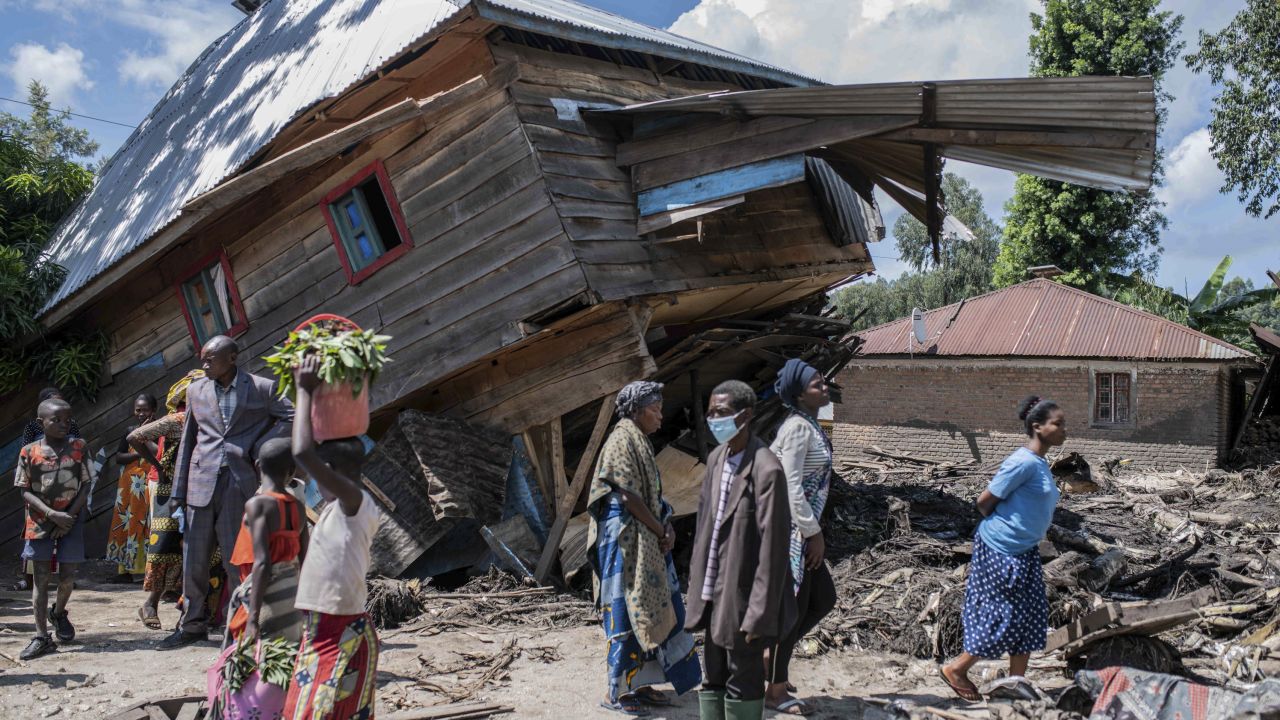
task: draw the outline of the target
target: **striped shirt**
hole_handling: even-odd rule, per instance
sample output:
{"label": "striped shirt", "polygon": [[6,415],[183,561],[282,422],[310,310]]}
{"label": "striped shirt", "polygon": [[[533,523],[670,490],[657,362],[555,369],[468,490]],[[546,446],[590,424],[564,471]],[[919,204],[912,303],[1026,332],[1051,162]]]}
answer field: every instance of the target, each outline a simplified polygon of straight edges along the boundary
{"label": "striped shirt", "polygon": [[[223,424],[224,432],[230,432],[230,421],[233,416],[237,406],[237,395],[235,391],[241,374],[237,371],[231,382],[224,386],[215,381],[213,383],[220,413]],[[227,468],[225,442],[221,446],[221,468]]]}
{"label": "striped shirt", "polygon": [[735,455],[726,458],[721,475],[719,493],[704,581],[702,589],[702,600],[711,601],[718,573],[720,527],[725,513],[734,477],[745,454],[745,450]]}
{"label": "striped shirt", "polygon": [[788,495],[792,521],[805,539],[822,532],[819,521],[804,493],[803,478],[821,470],[831,458],[831,450],[824,435],[805,419],[793,413],[784,421],[770,449],[777,455],[785,473],[788,487]]}

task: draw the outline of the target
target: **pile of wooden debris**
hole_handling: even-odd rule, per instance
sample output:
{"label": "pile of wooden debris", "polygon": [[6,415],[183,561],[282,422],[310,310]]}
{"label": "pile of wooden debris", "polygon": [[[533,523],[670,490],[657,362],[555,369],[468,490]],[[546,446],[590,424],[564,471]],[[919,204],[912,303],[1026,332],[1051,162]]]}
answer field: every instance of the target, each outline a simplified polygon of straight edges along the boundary
{"label": "pile of wooden debris", "polygon": [[[1049,647],[1071,669],[1119,664],[1162,672],[1191,672],[1222,685],[1236,686],[1280,673],[1280,508],[1272,501],[1280,487],[1280,465],[1231,473],[1149,472],[1106,460],[1095,470],[1079,456],[1066,458],[1054,468],[1066,490],[1047,540],[1041,547],[1055,628]],[[907,454],[871,448],[864,460],[845,463],[846,479],[834,486],[827,522],[828,551],[839,595],[839,606],[803,644],[800,651],[816,655],[837,647],[910,653],[918,657],[946,658],[960,652],[960,612],[971,537],[979,518],[973,502],[989,480],[990,469],[970,473],[971,464],[923,461]],[[954,477],[940,478],[936,471],[958,472]]]}

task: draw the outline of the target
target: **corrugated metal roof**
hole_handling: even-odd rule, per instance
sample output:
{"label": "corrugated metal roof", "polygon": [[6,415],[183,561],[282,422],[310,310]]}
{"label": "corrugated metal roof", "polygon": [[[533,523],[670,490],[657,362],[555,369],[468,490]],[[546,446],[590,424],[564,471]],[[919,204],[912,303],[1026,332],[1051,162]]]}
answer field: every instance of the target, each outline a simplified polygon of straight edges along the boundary
{"label": "corrugated metal roof", "polygon": [[615,14],[570,0],[476,0],[475,5],[481,17],[497,23],[554,36],[592,43],[616,49],[647,53],[688,61],[768,79],[790,85],[818,85],[817,80],[663,30],[651,27]]}
{"label": "corrugated metal roof", "polygon": [[913,340],[911,318],[905,318],[859,333],[865,342],[861,350],[864,355],[897,355],[1107,358],[1137,360],[1229,360],[1255,357],[1246,350],[1174,322],[1048,279],[1036,279],[924,313],[927,340],[922,346]]}
{"label": "corrugated metal roof", "polygon": [[[1146,191],[1150,187],[1154,160],[1156,118],[1152,78],[1104,77],[992,79],[787,88],[715,93],[633,105],[611,112],[624,114],[705,112],[744,117],[785,116],[819,118],[874,115],[922,118],[918,130],[959,131],[948,141],[937,141],[938,152],[946,157],[1108,190]],[[825,151],[857,165],[880,184],[888,180],[923,195],[923,141],[906,139],[898,132],[830,145]],[[925,85],[935,86],[934,119],[927,124],[923,121]]]}
{"label": "corrugated metal roof", "polygon": [[251,159],[300,113],[317,102],[339,94],[386,63],[431,29],[461,10],[446,0],[271,0],[216,41],[188,69],[117,152],[89,194],[60,227],[49,247],[54,260],[68,269],[67,278],[44,310],[56,305],[176,219],[187,201],[221,183]]}
{"label": "corrugated metal roof", "polygon": [[[46,313],[180,217],[185,203],[229,179],[305,110],[352,87],[470,4],[461,0],[270,0],[206,49],[148,115],[112,159],[85,200],[63,221],[48,247],[54,260],[68,269],[65,282],[43,309]],[[491,20],[555,36],[617,48],[650,52],[787,83],[808,84],[815,81],[725,51],[568,0],[475,0],[477,12]]]}

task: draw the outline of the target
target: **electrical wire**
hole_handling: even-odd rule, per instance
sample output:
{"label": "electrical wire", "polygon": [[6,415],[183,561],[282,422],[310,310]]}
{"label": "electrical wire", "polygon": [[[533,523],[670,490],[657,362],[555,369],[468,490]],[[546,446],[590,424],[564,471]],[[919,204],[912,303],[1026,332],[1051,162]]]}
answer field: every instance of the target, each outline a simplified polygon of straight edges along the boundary
{"label": "electrical wire", "polygon": [[[72,112],[67,109],[66,113],[72,116],[96,121],[115,125],[132,129],[136,129],[137,126],[93,116]],[[24,101],[6,97],[0,97],[1,100],[17,103],[31,107],[36,107],[32,104]],[[65,111],[54,111],[59,113]]]}

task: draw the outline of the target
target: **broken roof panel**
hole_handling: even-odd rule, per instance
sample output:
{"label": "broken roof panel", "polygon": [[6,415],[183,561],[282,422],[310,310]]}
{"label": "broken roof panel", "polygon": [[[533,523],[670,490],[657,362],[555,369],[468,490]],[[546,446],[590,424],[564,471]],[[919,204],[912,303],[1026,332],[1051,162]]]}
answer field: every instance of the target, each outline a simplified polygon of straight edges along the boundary
{"label": "broken roof panel", "polygon": [[1153,82],[1150,78],[1104,77],[1025,78],[783,88],[716,93],[638,104],[607,112],[631,115],[659,113],[711,113],[747,118],[781,116],[813,118],[883,116],[919,119],[917,126],[829,145],[822,151],[855,164],[881,186],[892,183],[923,194],[924,143],[933,143],[944,157],[1110,190],[1146,191],[1150,187],[1154,158],[1156,119]]}
{"label": "broken roof panel", "polygon": [[244,19],[209,47],[164,96],[113,157],[86,198],[61,225],[48,247],[52,258],[67,269],[67,278],[44,310],[58,304],[176,219],[185,203],[222,182],[247,163],[298,115],[321,99],[336,96],[392,59],[431,29],[460,11],[446,0],[272,0]]}
{"label": "broken roof panel", "polygon": [[1255,357],[1246,350],[1174,322],[1048,279],[1035,279],[924,313],[927,340],[922,346],[912,339],[912,323],[909,316],[859,333],[864,340],[862,355],[919,355],[961,357],[1058,357],[1142,360],[1231,360]]}

